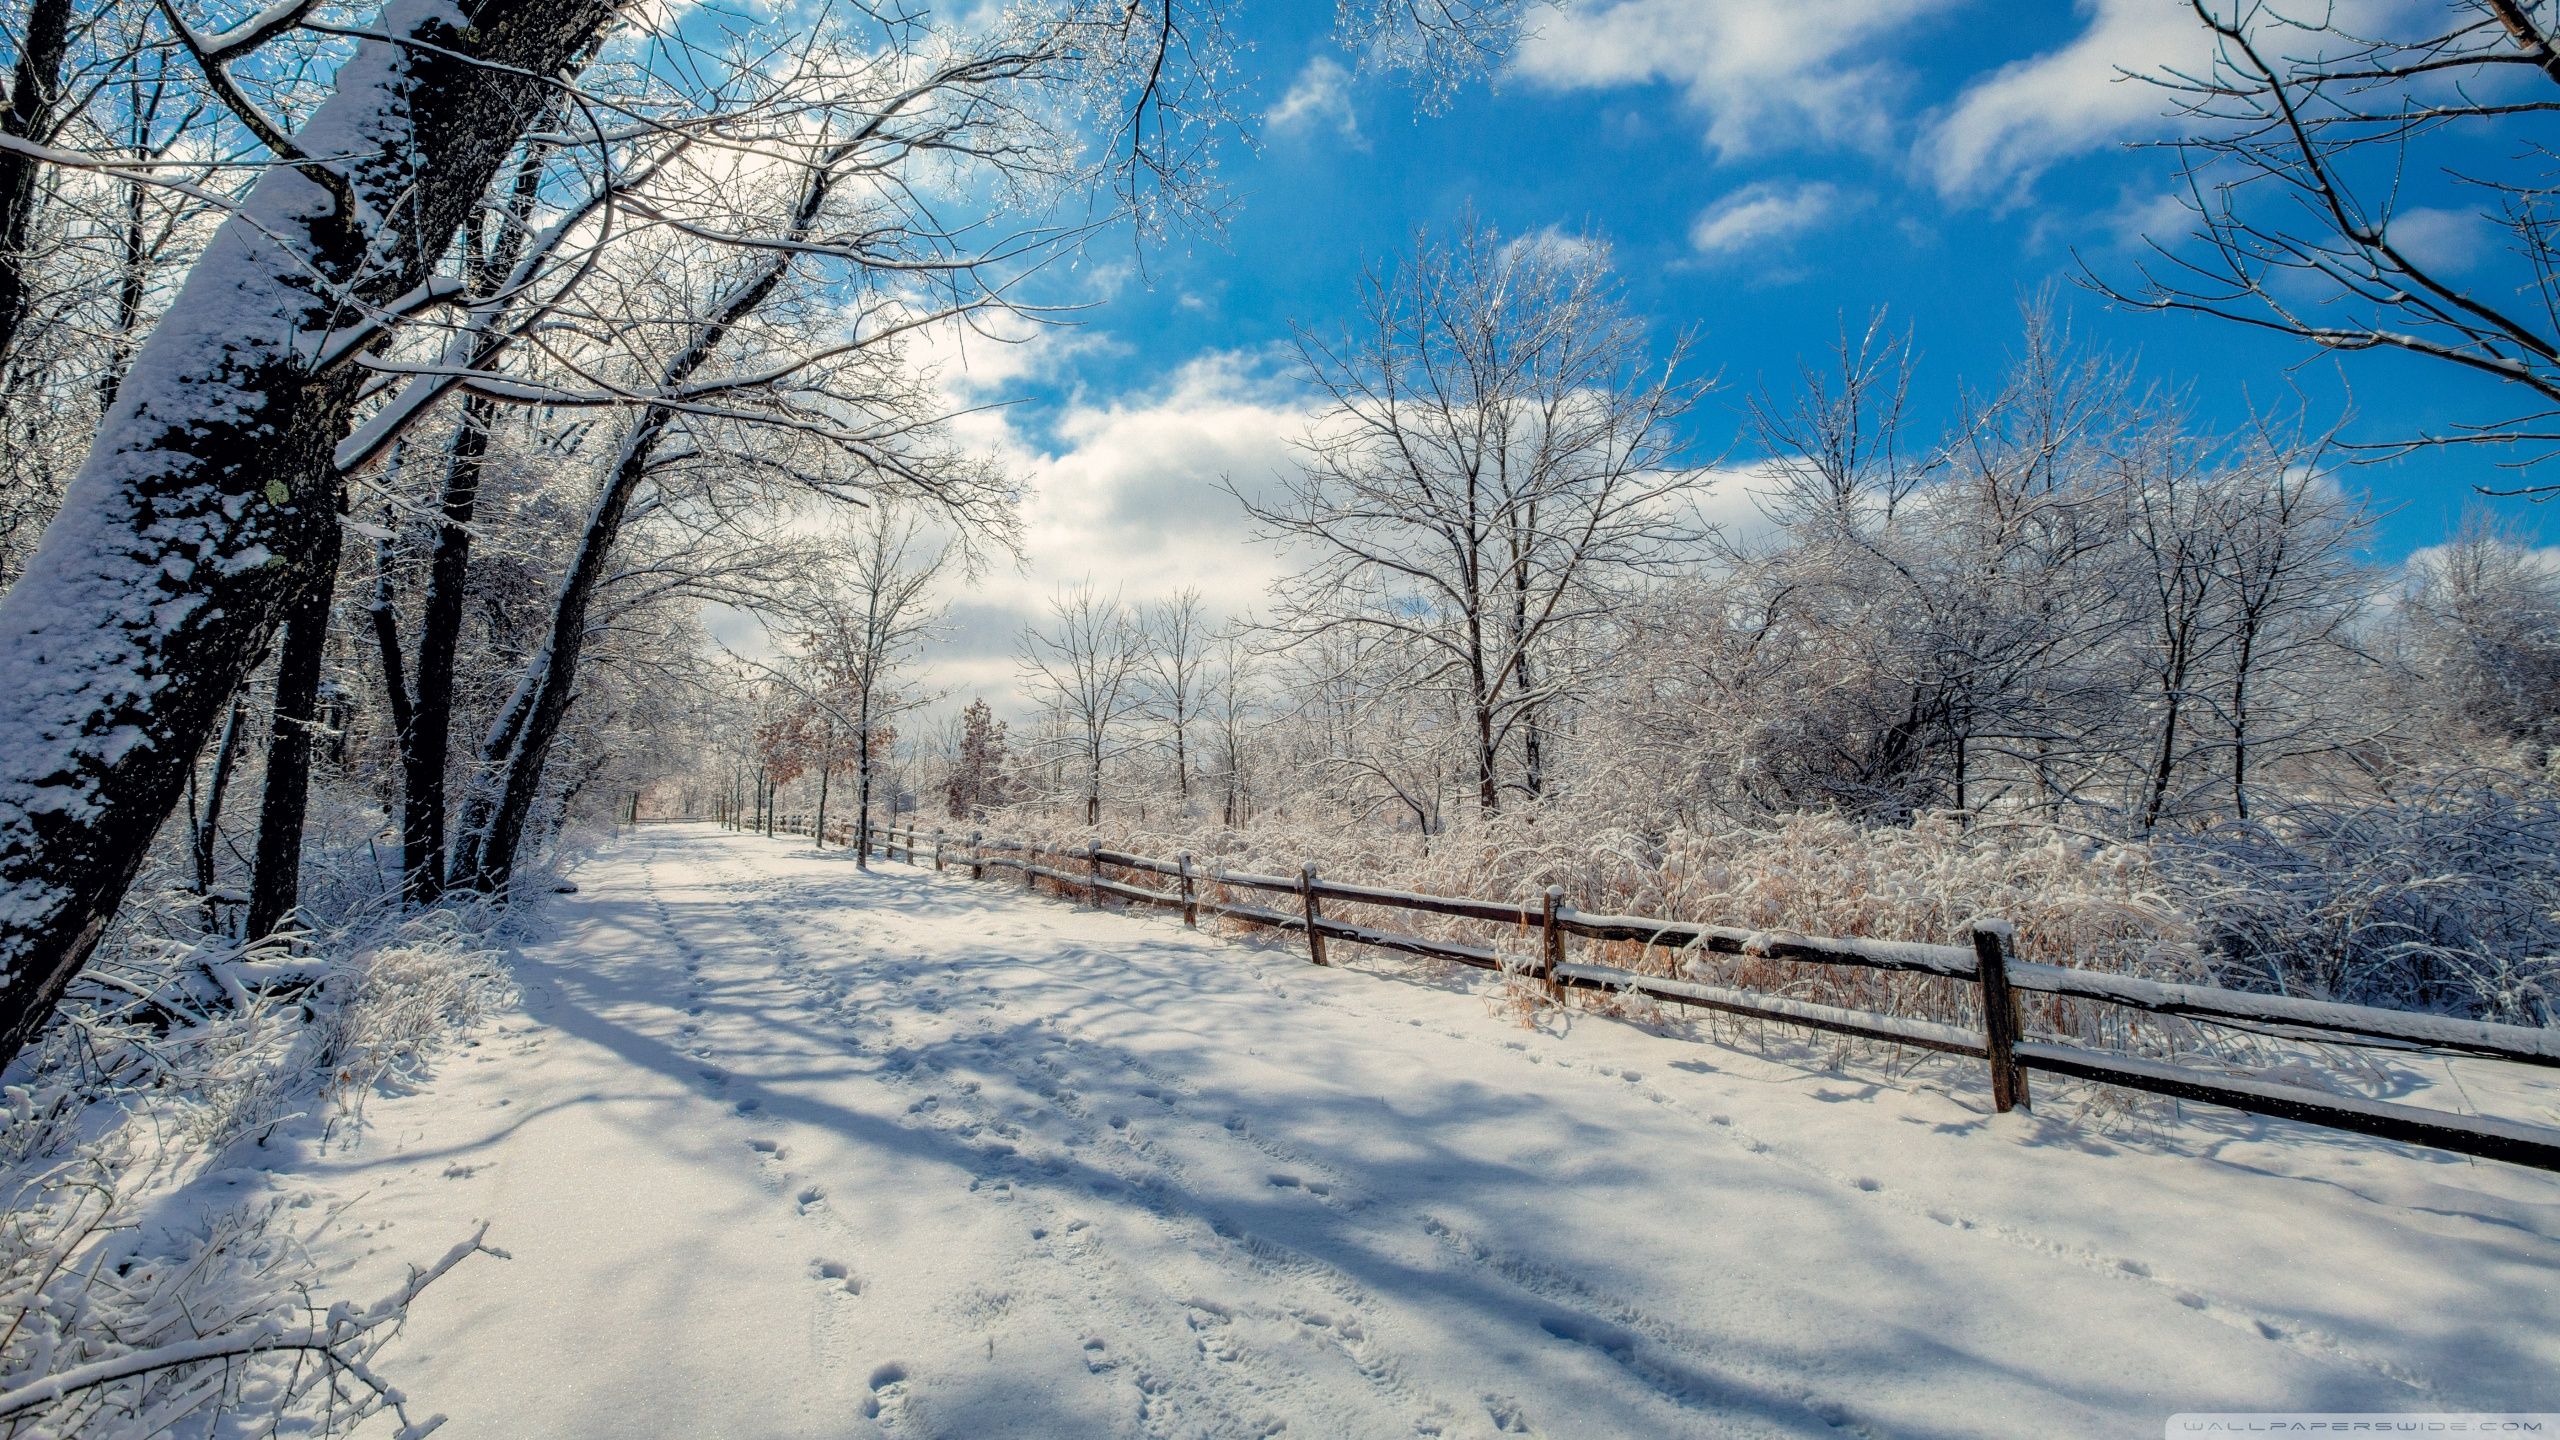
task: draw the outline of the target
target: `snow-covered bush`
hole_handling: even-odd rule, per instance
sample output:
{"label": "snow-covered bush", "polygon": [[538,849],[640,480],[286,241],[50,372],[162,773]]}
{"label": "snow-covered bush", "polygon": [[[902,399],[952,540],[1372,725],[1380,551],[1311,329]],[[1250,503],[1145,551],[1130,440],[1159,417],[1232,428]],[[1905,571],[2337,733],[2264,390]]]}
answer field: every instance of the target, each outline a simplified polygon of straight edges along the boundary
{"label": "snow-covered bush", "polygon": [[313,935],[289,952],[127,928],[45,1037],[12,1065],[1,1089],[0,1190],[0,1437],[320,1433],[400,1401],[368,1364],[420,1287],[479,1247],[470,1236],[389,1296],[355,1306],[314,1294],[297,1211],[271,1200],[239,1205],[198,1201],[188,1187],[279,1126],[297,1122],[327,1133],[381,1086],[419,1078],[435,1053],[508,993],[495,948],[496,910],[451,905],[400,921],[374,916]]}
{"label": "snow-covered bush", "polygon": [[[1053,810],[1020,805],[983,823],[988,835],[1023,839],[1058,857],[1079,857],[1087,842],[1160,858],[1190,849],[1204,868],[1290,876],[1310,862],[1328,879],[1531,905],[1550,883],[1586,910],[1839,936],[1954,942],[1977,915],[2011,920],[2024,959],[2131,975],[2548,1025],[2560,958],[2560,800],[2546,786],[2475,779],[2412,788],[2384,801],[2301,804],[2259,822],[2135,841],[2080,834],[2037,821],[1924,816],[1905,826],[1809,813],[1756,824],[1710,817],[1654,835],[1561,805],[1453,829],[1428,841],[1348,815],[1304,811],[1266,817],[1249,830],[1114,821],[1092,830]],[[1735,956],[1695,957],[1618,944],[1593,948],[1609,963],[1659,974],[1705,972],[1719,983],[1824,1003],[1971,1024],[1978,1020],[1973,987],[1930,977]],[[2258,1046],[2246,1035],[2124,1009],[2037,996],[2028,998],[2030,1028],[2141,1051],[2249,1060]],[[1536,935],[1477,922],[1335,904],[1328,912],[1363,924],[1534,954]]]}
{"label": "snow-covered bush", "polygon": [[2438,1011],[2528,1025],[2552,1025],[2560,1011],[2560,793],[2510,776],[2477,773],[2431,779],[2381,800],[2294,806],[2253,824],[2218,827],[2161,844],[2161,863],[2197,924],[2219,982],[2237,987],[2359,1003]]}

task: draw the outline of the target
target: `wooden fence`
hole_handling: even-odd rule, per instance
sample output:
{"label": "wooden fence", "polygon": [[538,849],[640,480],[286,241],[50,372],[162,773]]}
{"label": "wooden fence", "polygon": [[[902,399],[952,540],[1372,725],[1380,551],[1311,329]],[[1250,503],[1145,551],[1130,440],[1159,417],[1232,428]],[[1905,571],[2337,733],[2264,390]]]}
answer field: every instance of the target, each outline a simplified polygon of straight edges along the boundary
{"label": "wooden fence", "polygon": [[[965,863],[973,879],[1006,870],[1100,903],[1107,897],[1175,910],[1195,929],[1202,913],[1305,936],[1311,962],[1326,965],[1328,939],[1531,977],[1559,998],[1567,988],[1639,994],[1679,1005],[1979,1059],[1987,1065],[1994,1108],[2001,1112],[2030,1105],[2029,1072],[2041,1071],[2547,1170],[2560,1170],[2560,1128],[2374,1100],[2213,1072],[2141,1056],[2027,1037],[2020,1024],[2020,993],[2066,997],[2292,1040],[2353,1044],[2560,1068],[2560,1031],[2143,979],[2017,960],[2009,927],[1993,920],[1973,923],[1961,945],[1814,937],[1746,928],[1586,912],[1567,904],[1557,886],[1523,904],[1419,894],[1322,880],[1311,863],[1293,877],[1200,869],[1187,852],[1170,861],[1092,847],[1082,852],[1043,852],[1021,842],[894,827],[874,831],[885,857],[936,868]],[[1974,987],[1981,1007],[1979,1028],[1823,1005],[1571,959],[1573,939],[1935,976]],[[1368,906],[1486,922],[1538,937],[1534,961],[1475,945],[1358,925],[1325,915],[1327,903]],[[1171,882],[1161,889],[1105,876],[1105,867]],[[1280,906],[1240,903],[1234,895],[1255,892],[1280,898]],[[789,817],[788,833],[808,834],[806,817]]]}

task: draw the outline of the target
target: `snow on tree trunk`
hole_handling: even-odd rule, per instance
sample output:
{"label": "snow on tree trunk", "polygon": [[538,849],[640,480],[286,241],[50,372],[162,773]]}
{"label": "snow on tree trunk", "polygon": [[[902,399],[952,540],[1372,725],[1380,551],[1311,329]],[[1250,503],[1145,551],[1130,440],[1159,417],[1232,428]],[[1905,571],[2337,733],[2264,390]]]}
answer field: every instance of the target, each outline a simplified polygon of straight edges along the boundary
{"label": "snow on tree trunk", "polygon": [[233,691],[266,649],[281,609],[307,582],[306,562],[336,519],[330,500],[333,448],[347,429],[358,374],[324,359],[381,309],[418,288],[548,91],[543,79],[580,58],[615,11],[606,1],[390,0],[373,25],[386,39],[359,43],[296,141],[316,161],[267,171],[218,231],[131,367],[57,516],[22,579],[0,602],[0,1064],[30,1040],[96,944]]}

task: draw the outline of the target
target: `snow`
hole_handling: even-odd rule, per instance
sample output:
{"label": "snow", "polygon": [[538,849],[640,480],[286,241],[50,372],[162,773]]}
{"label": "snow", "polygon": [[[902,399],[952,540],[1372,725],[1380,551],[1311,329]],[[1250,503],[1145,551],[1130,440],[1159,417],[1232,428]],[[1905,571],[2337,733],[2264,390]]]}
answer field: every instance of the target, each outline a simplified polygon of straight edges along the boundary
{"label": "snow", "polygon": [[338,1292],[374,1294],[486,1222],[508,1261],[475,1256],[429,1290],[379,1366],[457,1436],[1234,1435],[2156,1435],[2173,1411],[2534,1409],[2560,1370],[2560,1187],[2551,1176],[2202,1108],[2148,1139],[2109,1138],[2042,1092],[2048,1114],[1991,1117],[1975,1061],[1894,1074],[1820,1068],[1817,1051],[1735,1049],[1582,1013],[1524,1028],[1490,1001],[1500,976],[1427,983],[1396,961],[1310,966],[1290,936],[1262,946],[1189,935],[1176,919],[1028,898],[1014,881],[884,863],[866,876],[839,853],[701,827],[649,827],[592,858],[519,959],[523,1002],[416,1094],[376,1098],[358,1141],[293,1149],[259,1183],[345,1215],[317,1244]]}
{"label": "snow", "polygon": [[2287,996],[2258,994],[2217,987],[2180,984],[2030,962],[2014,962],[2008,974],[2021,990],[2117,1000],[2161,1013],[2215,1016],[2316,1036],[2320,1032],[2393,1037],[2413,1043],[2519,1058],[2534,1057],[2531,1063],[2560,1064],[2560,1030],[2537,1029],[2416,1012],[2383,1010]]}

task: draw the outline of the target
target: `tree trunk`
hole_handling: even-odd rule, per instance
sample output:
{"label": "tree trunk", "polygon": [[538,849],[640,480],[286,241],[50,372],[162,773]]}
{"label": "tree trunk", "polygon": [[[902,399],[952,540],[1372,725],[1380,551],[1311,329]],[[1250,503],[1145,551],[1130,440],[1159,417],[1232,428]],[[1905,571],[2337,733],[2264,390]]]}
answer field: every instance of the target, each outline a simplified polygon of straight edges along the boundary
{"label": "tree trunk", "polygon": [[1101,797],[1103,762],[1100,742],[1097,736],[1091,747],[1086,794],[1086,826],[1091,827],[1098,826],[1101,804]]}
{"label": "tree trunk", "polygon": [[[422,606],[413,707],[401,730],[403,870],[403,902],[415,908],[430,904],[441,894],[446,881],[447,793],[455,668],[469,576],[471,529],[498,406],[490,397],[467,392],[447,448],[437,536]],[[470,287],[475,300],[485,303],[522,256],[535,210],[546,147],[529,145],[517,165],[507,212],[512,223],[485,253],[478,244],[481,226],[473,222]],[[493,334],[482,339],[467,363],[475,370],[488,366],[498,353],[500,340]]]}
{"label": "tree trunk", "polygon": [[223,928],[216,899],[217,857],[220,819],[235,763],[246,710],[246,702],[235,695],[219,739],[212,771],[205,787],[203,805],[190,841],[197,889],[203,908],[203,927],[208,934],[220,934]]}
{"label": "tree trunk", "polygon": [[443,892],[446,839],[446,787],[454,697],[453,684],[468,581],[471,531],[495,405],[485,397],[470,393],[462,402],[460,419],[448,449],[439,528],[420,620],[414,706],[400,746],[403,766],[402,820],[404,901],[414,907],[432,903]]}
{"label": "tree trunk", "polygon": [[830,745],[821,755],[815,823],[813,827],[813,849],[823,850],[825,843],[825,832],[833,759],[832,747]]}
{"label": "tree trunk", "polygon": [[522,733],[536,695],[536,671],[529,669],[496,717],[482,742],[481,757],[466,791],[462,815],[447,864],[446,888],[473,885],[480,871],[484,850],[494,818],[503,778],[503,758],[512,754]]}
{"label": "tree trunk", "polygon": [[109,340],[109,355],[99,374],[98,391],[101,412],[111,407],[132,352],[134,330],[138,328],[147,290],[150,257],[146,182],[128,178],[124,183],[125,211],[120,243],[119,278],[113,332]]}
{"label": "tree trunk", "polygon": [[1522,713],[1524,792],[1531,801],[1543,799],[1545,784],[1545,756],[1538,709],[1526,706]]}
{"label": "tree trunk", "polygon": [[[71,0],[33,0],[27,12],[7,110],[0,113],[0,132],[14,139],[45,143],[60,118],[54,112],[70,36]],[[35,208],[40,161],[16,150],[0,150],[0,371],[15,359],[16,347],[33,306],[33,293],[26,272]]]}
{"label": "tree trunk", "polygon": [[872,688],[867,682],[861,690],[858,721],[858,780],[856,849],[858,867],[867,870],[871,844],[871,812],[873,768],[870,740],[872,729]]}
{"label": "tree trunk", "polygon": [[304,596],[286,624],[276,672],[271,729],[244,938],[253,942],[267,938],[286,922],[298,904],[302,847],[308,804],[309,770],[319,713],[318,696],[336,578],[339,530],[334,524],[323,531],[312,559]]}
{"label": "tree trunk", "polygon": [[[1530,582],[1526,557],[1514,539],[1515,560],[1512,566],[1513,581],[1512,642],[1515,647],[1511,674],[1522,696],[1534,694],[1535,682],[1529,648],[1530,606]],[[1533,803],[1544,798],[1545,758],[1537,707],[1527,703],[1522,710],[1524,793]],[[1534,506],[1527,517],[1528,525],[1535,527]]]}
{"label": "tree trunk", "polygon": [[2166,798],[2173,780],[2176,762],[2176,747],[2181,716],[2183,685],[2172,682],[2164,684],[2164,710],[2160,739],[2149,779],[2141,833],[2147,837],[2155,830],[2164,813]]}
{"label": "tree trunk", "polygon": [[[300,565],[335,522],[333,449],[346,432],[360,376],[352,364],[314,365],[383,307],[418,289],[559,74],[581,58],[618,7],[607,0],[392,0],[338,71],[336,90],[303,126],[320,153],[349,159],[266,169],[215,233],[185,285],[140,351],[36,555],[0,604],[0,1065],[31,1040],[98,941],[233,692],[267,649],[280,611],[301,589]],[[400,217],[387,235],[371,229],[372,216]]]}
{"label": "tree trunk", "polygon": [[1489,706],[1479,703],[1474,708],[1476,738],[1477,784],[1480,812],[1487,818],[1497,813],[1499,805],[1495,765],[1492,712]]}
{"label": "tree trunk", "polygon": [[517,722],[494,731],[481,759],[489,777],[483,820],[466,836],[468,869],[458,869],[453,880],[489,894],[502,894],[510,880],[524,825],[531,813],[551,747],[570,707],[593,602],[622,521],[674,412],[654,405],[639,418],[607,480],[555,602],[550,634],[530,664],[510,710]]}
{"label": "tree trunk", "polygon": [[2252,671],[2256,627],[2254,621],[2242,627],[2233,671],[2231,716],[2232,752],[2232,794],[2235,818],[2244,822],[2250,818],[2248,798],[2248,763],[2250,740],[2249,682]]}

